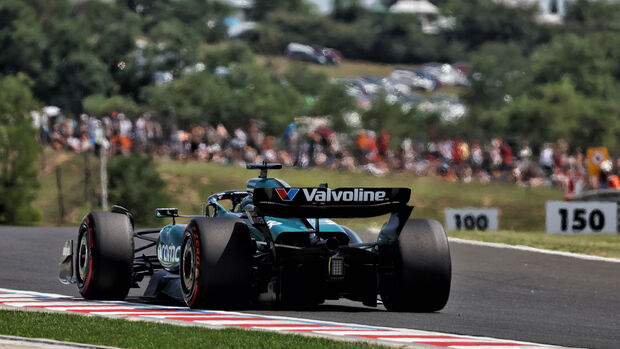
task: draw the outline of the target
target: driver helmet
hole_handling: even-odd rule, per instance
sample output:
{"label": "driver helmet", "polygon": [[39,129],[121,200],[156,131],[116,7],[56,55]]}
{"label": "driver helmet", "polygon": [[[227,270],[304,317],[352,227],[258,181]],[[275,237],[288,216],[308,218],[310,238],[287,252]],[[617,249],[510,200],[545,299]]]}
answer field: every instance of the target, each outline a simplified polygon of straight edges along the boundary
{"label": "driver helmet", "polygon": [[253,204],[253,199],[252,194],[249,194],[240,202],[239,209],[241,212],[245,212],[246,207],[251,204]]}

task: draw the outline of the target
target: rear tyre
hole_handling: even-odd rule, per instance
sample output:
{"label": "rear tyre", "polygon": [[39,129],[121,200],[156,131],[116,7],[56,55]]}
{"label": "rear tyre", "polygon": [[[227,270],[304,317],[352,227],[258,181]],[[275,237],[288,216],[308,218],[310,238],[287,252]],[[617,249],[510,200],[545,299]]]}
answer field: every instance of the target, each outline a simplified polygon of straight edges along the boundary
{"label": "rear tyre", "polygon": [[127,296],[131,283],[134,246],[132,225],[128,216],[119,213],[105,212],[91,212],[84,217],[79,229],[76,256],[76,275],[79,292],[85,299],[114,300],[122,300]]}
{"label": "rear tyre", "polygon": [[435,220],[421,219],[410,219],[406,223],[399,236],[397,244],[380,248],[380,254],[382,262],[379,286],[380,294],[385,307],[388,311],[432,312],[442,310],[449,298],[451,279],[451,260],[447,237],[442,225]]}
{"label": "rear tyre", "polygon": [[255,249],[252,243],[247,225],[239,220],[228,218],[215,218],[205,217],[192,220],[187,226],[184,235],[181,246],[180,270],[181,288],[185,302],[191,308],[237,308],[248,304],[252,293],[252,256]]}

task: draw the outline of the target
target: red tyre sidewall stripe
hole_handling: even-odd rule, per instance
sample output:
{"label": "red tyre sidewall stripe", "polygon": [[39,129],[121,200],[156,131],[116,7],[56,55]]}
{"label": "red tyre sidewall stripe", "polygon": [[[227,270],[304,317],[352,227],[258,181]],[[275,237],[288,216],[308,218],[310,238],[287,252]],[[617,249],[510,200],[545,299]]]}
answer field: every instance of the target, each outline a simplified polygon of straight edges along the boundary
{"label": "red tyre sidewall stripe", "polygon": [[89,262],[88,276],[84,287],[82,292],[85,293],[87,292],[91,279],[92,271],[92,262],[93,264],[92,257],[91,258]]}
{"label": "red tyre sidewall stripe", "polygon": [[89,249],[90,253],[89,260],[89,264],[87,276],[87,280],[85,281],[85,285],[82,290],[82,293],[86,293],[90,284],[92,278],[93,256],[93,249],[94,245],[93,236],[93,227],[91,226],[89,216],[88,218],[88,214],[85,218],[85,219],[87,223],[88,232],[89,244],[90,248]]}
{"label": "red tyre sidewall stripe", "polygon": [[[200,245],[199,241],[196,241],[199,239],[199,235],[195,226],[196,225],[193,225],[189,228],[193,231],[189,233],[191,238],[193,242],[193,247],[195,250],[194,257],[196,261],[200,260],[198,255],[200,251],[198,247],[196,247]],[[195,277],[194,282],[195,282],[192,297],[188,303],[188,306],[192,306],[195,302],[198,292],[198,283],[199,285],[198,276],[200,275],[199,273],[197,277],[195,274]],[[199,264],[195,262],[196,268],[198,268]],[[191,271],[195,273],[195,270]]]}
{"label": "red tyre sidewall stripe", "polygon": [[191,306],[194,304],[198,290],[198,284],[196,283],[194,288],[193,295],[188,305]]}

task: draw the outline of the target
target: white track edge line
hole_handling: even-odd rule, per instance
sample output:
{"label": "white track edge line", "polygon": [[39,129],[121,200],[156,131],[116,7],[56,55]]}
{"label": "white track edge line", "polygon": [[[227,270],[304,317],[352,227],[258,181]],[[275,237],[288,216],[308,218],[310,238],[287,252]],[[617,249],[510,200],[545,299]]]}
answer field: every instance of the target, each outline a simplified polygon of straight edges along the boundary
{"label": "white track edge line", "polygon": [[36,338],[6,335],[0,335],[0,345],[8,345],[11,347],[17,348],[26,346],[27,347],[35,345],[38,347],[63,348],[73,348],[96,349],[118,349],[117,347],[105,346],[94,344],[63,341],[45,338]]}
{"label": "white track edge line", "polygon": [[519,250],[529,252],[541,253],[545,254],[554,255],[592,261],[596,261],[614,263],[620,263],[620,259],[591,255],[560,251],[550,250],[544,249],[521,245],[512,245],[501,243],[486,242],[449,237],[449,241],[452,242],[473,245],[479,246],[499,248]]}

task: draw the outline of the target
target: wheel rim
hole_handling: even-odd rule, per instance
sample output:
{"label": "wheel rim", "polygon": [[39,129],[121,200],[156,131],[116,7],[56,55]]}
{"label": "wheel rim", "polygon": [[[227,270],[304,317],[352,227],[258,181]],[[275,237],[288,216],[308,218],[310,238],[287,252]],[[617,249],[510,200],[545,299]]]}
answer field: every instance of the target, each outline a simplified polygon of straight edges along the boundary
{"label": "wheel rim", "polygon": [[181,266],[182,270],[182,280],[185,291],[189,292],[193,288],[195,281],[195,275],[194,271],[196,262],[195,260],[194,251],[192,247],[191,239],[187,238],[185,242],[183,250],[183,262]]}
{"label": "wheel rim", "polygon": [[80,280],[85,280],[87,275],[90,258],[90,250],[88,240],[88,234],[84,233],[82,236],[78,250],[78,269]]}

